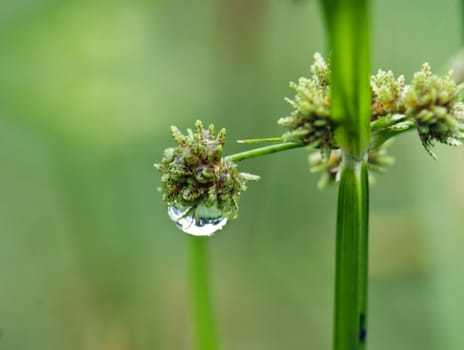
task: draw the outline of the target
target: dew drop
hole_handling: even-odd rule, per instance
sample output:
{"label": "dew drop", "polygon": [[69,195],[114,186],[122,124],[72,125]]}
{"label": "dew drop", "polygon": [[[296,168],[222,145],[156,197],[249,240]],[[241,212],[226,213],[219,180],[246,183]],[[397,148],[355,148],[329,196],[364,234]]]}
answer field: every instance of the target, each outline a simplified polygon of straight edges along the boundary
{"label": "dew drop", "polygon": [[171,220],[176,223],[177,227],[181,229],[184,232],[196,236],[210,236],[217,231],[223,228],[227,224],[228,220],[223,214],[222,211],[215,207],[207,207],[201,204],[194,207],[170,206],[168,208],[168,214]]}

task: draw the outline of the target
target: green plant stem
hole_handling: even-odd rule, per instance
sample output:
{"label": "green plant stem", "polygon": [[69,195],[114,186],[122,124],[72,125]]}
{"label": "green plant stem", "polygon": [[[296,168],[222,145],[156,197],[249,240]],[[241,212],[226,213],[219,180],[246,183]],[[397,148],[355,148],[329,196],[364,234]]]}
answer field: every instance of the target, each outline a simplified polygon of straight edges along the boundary
{"label": "green plant stem", "polygon": [[275,153],[291,149],[307,146],[307,144],[298,143],[290,142],[285,142],[278,144],[254,149],[242,152],[227,156],[226,159],[232,160],[232,161],[236,162],[247,159],[262,156],[268,154]]}
{"label": "green plant stem", "polygon": [[357,159],[345,154],[343,158],[343,165],[340,182],[338,202],[336,244],[335,308],[334,325],[334,350],[357,350],[366,348],[367,287],[368,247],[368,173],[366,161]]}
{"label": "green plant stem", "polygon": [[240,143],[257,143],[276,142],[282,142],[284,141],[282,137],[272,137],[270,138],[264,138],[248,139],[238,140],[235,142]]}
{"label": "green plant stem", "polygon": [[188,264],[190,280],[191,322],[193,326],[195,350],[218,350],[218,343],[210,294],[208,260],[207,255],[208,241],[208,237],[200,237],[188,236],[189,250],[189,259]]}
{"label": "green plant stem", "polygon": [[335,300],[333,348],[337,350],[357,350],[366,349],[367,287],[367,275],[368,207],[367,154],[370,144],[371,99],[370,94],[370,45],[368,0],[321,0],[329,36],[329,45],[332,55],[331,94],[331,116],[335,126],[334,135],[336,143],[341,147],[343,154],[342,170],[339,191],[337,217]]}
{"label": "green plant stem", "polygon": [[370,75],[370,40],[369,27],[368,0],[322,0],[325,4],[324,8],[329,25],[329,44],[332,55],[331,94],[331,117],[335,126],[334,135],[336,143],[345,151],[361,160],[369,146],[369,139],[371,116]]}

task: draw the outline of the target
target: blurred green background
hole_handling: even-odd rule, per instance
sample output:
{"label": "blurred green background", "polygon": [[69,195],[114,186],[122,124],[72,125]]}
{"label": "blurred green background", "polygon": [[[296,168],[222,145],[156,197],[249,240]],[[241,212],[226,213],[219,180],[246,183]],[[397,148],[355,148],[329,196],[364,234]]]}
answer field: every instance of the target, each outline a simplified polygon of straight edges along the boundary
{"label": "blurred green background", "polygon": [[[294,95],[287,83],[308,72],[314,51],[326,52],[325,37],[316,0],[199,0],[195,1],[101,0],[6,0],[0,7],[0,350],[99,350],[192,349],[186,280],[186,237],[171,223],[157,189],[161,178],[151,165],[161,159],[163,149],[173,144],[168,128],[172,123],[184,130],[199,119],[228,129],[227,155],[248,148],[234,143],[235,139],[281,135],[276,120],[290,111],[282,97]],[[241,200],[240,217],[211,239],[211,261],[215,300],[223,349],[330,349],[333,305],[334,247],[336,188],[321,192],[316,189],[317,177],[308,173],[307,151],[301,149],[244,162],[240,169],[262,175],[261,183],[251,184]],[[437,147],[438,161],[432,160],[424,150],[414,132],[395,143],[390,151],[398,160],[387,176],[379,176],[371,194],[369,341],[371,349],[459,350],[464,348],[464,183],[464,150]],[[458,0],[391,1],[375,1],[372,10],[373,73],[378,67],[404,73],[408,79],[427,60],[438,73],[444,71],[448,60],[460,47],[460,9]]]}

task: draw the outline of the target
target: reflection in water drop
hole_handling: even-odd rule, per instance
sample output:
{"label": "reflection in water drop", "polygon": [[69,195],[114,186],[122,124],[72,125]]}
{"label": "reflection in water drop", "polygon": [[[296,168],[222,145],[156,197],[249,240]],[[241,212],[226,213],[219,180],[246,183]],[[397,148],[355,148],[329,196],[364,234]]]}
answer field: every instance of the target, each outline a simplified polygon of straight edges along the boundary
{"label": "reflection in water drop", "polygon": [[184,232],[196,236],[209,236],[221,229],[226,225],[228,220],[218,208],[214,207],[207,207],[201,204],[194,207],[184,208],[186,207],[168,206],[168,214],[171,220],[175,222],[178,227]]}

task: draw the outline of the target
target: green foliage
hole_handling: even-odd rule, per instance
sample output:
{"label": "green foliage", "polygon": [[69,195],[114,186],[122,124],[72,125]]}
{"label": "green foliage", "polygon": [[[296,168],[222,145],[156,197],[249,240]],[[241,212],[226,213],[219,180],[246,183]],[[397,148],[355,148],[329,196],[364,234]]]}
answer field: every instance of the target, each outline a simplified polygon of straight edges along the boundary
{"label": "green foliage", "polygon": [[195,207],[200,203],[205,206],[219,208],[228,219],[236,217],[238,210],[238,204],[240,193],[246,190],[246,183],[251,180],[257,180],[258,177],[250,174],[238,172],[236,165],[233,161],[222,157],[226,133],[225,129],[221,129],[215,136],[214,126],[210,125],[208,129],[204,129],[201,122],[197,121],[195,125],[195,132],[188,128],[187,135],[183,135],[176,127],[172,126],[172,134],[177,146],[173,148],[167,148],[164,152],[164,156],[160,164],[155,164],[155,168],[162,172],[162,185],[163,199],[169,205],[184,207]]}

